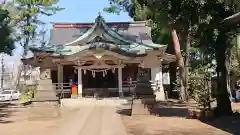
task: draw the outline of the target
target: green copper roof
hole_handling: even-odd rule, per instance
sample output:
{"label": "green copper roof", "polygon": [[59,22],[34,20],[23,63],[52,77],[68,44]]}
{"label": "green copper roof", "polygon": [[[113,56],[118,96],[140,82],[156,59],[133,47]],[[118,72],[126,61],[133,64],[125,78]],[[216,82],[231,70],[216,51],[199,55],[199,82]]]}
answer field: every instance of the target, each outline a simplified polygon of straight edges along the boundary
{"label": "green copper roof", "polygon": [[95,19],[95,23],[92,28],[91,28],[81,36],[75,40],[71,42],[61,45],[50,45],[46,47],[36,48],[29,48],[34,52],[51,52],[55,54],[56,55],[71,55],[75,53],[80,52],[87,49],[92,49],[103,48],[107,50],[114,51],[114,52],[132,56],[133,55],[141,55],[147,53],[144,51],[148,50],[165,48],[166,46],[165,45],[151,44],[144,44],[139,42],[128,40],[126,39],[117,32],[107,26],[103,17],[99,14],[97,18]]}

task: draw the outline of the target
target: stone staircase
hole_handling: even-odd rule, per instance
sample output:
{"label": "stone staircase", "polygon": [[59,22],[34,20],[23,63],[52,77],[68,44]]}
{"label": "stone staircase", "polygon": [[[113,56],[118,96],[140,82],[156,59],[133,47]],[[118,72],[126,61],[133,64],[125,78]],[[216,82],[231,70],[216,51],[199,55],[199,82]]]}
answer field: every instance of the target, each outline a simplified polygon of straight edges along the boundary
{"label": "stone staircase", "polygon": [[75,98],[73,99],[61,99],[60,101],[61,107],[73,107],[90,106],[114,106],[118,107],[116,106],[121,106],[125,104],[129,104],[129,100],[127,98],[123,99],[117,98],[105,98],[101,99],[89,98]]}
{"label": "stone staircase", "polygon": [[[74,99],[61,99],[60,104],[61,107],[70,107],[74,108],[96,106],[112,106],[116,107],[120,110],[126,110],[131,109],[131,98],[126,98],[122,99],[118,98],[105,98],[101,99],[89,98],[76,98]],[[151,109],[154,105],[155,100],[153,98],[149,97],[150,98],[138,99],[133,100],[131,115],[149,115],[153,114],[151,110]]]}

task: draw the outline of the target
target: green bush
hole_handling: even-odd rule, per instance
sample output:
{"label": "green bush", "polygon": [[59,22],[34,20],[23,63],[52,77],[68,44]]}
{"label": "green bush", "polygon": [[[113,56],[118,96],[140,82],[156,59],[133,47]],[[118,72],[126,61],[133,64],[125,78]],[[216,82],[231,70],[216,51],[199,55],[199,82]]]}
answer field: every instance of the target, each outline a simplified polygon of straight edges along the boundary
{"label": "green bush", "polygon": [[36,85],[27,85],[23,86],[23,92],[21,96],[20,95],[20,100],[24,100],[33,98],[34,96],[35,91],[36,93]]}
{"label": "green bush", "polygon": [[189,82],[190,84],[190,86],[192,90],[191,97],[197,102],[198,106],[203,108],[206,109],[210,109],[211,107],[211,101],[212,103],[210,95],[211,87],[210,88],[209,83],[212,83],[208,80],[210,79],[198,77],[193,77],[195,78],[190,78]]}

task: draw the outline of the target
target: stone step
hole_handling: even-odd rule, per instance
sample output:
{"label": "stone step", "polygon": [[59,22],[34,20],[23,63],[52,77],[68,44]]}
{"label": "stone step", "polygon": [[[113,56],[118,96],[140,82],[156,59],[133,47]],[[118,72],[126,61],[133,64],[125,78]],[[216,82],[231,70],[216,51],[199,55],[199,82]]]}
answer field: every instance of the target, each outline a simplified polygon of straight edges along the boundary
{"label": "stone step", "polygon": [[85,99],[62,99],[60,100],[62,108],[63,107],[72,107],[87,106],[91,106],[95,105],[95,103],[94,99],[87,98]]}
{"label": "stone step", "polygon": [[47,91],[38,91],[34,94],[34,98],[40,99],[44,98],[43,99],[45,98],[50,99],[57,99],[56,93],[55,92]]}
{"label": "stone step", "polygon": [[55,98],[50,98],[44,97],[46,98],[35,98],[31,99],[31,102],[59,102],[59,99]]}
{"label": "stone step", "polygon": [[92,98],[79,98],[75,99],[61,99],[61,106],[68,107],[72,107],[87,106],[91,105],[102,106],[121,106],[125,104],[128,104],[129,101],[126,99],[103,99],[99,100]]}
{"label": "stone step", "polygon": [[42,102],[33,102],[27,107],[36,108],[43,108],[41,107],[48,108],[59,108],[59,103],[56,101],[46,101]]}
{"label": "stone step", "polygon": [[125,99],[105,99],[101,100],[97,100],[96,104],[97,102],[97,105],[114,105],[119,106],[125,104],[127,104],[129,102]]}

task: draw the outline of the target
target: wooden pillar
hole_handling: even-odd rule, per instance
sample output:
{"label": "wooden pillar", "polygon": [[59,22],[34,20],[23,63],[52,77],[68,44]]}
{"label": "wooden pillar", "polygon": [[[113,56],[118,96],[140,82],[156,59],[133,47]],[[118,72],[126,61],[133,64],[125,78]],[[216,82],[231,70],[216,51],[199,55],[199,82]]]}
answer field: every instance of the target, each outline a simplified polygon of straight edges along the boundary
{"label": "wooden pillar", "polygon": [[63,65],[59,64],[57,64],[58,76],[58,83],[63,83]]}
{"label": "wooden pillar", "polygon": [[82,70],[79,66],[78,69],[78,96],[81,97],[82,97],[82,89],[83,91],[82,82]]}
{"label": "wooden pillar", "polygon": [[123,97],[123,93],[122,84],[122,68],[120,65],[118,68],[118,85],[119,93],[119,97]]}

